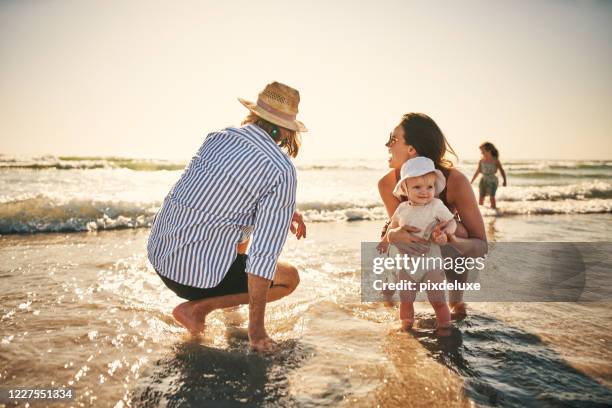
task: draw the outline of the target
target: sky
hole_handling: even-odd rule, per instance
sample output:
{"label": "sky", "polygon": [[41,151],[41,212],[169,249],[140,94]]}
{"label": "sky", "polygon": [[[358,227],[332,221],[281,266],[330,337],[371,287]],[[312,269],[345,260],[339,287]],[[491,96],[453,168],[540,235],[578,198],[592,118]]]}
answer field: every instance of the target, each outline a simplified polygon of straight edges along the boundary
{"label": "sky", "polygon": [[254,100],[267,83],[277,80],[300,90],[301,98],[299,118],[307,125],[300,159],[387,159],[384,143],[405,112],[423,112],[434,118],[462,160],[478,158],[478,145],[485,140],[495,143],[504,159],[612,159],[612,1],[344,1],[244,1],[4,0],[0,2],[0,154],[26,156],[55,155],[118,156],[178,159],[190,158],[209,132],[240,123],[247,112],[236,97]]}

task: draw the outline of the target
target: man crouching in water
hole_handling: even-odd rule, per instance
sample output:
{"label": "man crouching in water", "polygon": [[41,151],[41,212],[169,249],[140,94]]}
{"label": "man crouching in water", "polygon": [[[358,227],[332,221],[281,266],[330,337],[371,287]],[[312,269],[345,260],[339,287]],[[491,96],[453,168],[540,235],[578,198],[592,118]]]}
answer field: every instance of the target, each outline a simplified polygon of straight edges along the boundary
{"label": "man crouching in water", "polygon": [[[296,192],[296,170],[289,157],[296,157],[300,146],[300,133],[308,129],[296,119],[299,101],[299,91],[274,81],[260,93],[256,103],[238,99],[251,111],[240,128],[229,128],[209,134],[165,199],[153,223],[147,247],[149,260],[166,286],[186,301],[178,305],[172,312],[175,319],[193,334],[204,332],[206,315],[216,309],[249,304],[248,334],[251,348],[256,351],[273,351],[277,345],[267,334],[264,324],[266,302],[277,300],[292,293],[300,281],[295,266],[277,261],[290,230],[299,239],[306,236],[306,228],[299,213],[295,212]],[[245,251],[252,233],[252,242],[247,255]]]}

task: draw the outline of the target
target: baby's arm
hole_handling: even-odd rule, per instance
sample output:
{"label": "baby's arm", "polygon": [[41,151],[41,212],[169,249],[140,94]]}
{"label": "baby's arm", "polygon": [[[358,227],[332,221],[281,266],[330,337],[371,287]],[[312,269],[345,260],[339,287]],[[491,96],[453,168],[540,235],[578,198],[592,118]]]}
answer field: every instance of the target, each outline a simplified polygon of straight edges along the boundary
{"label": "baby's arm", "polygon": [[[443,226],[441,225],[443,224],[438,224],[433,231],[431,237],[432,242],[437,243],[435,244],[441,245],[445,244],[451,239],[447,236],[448,232],[444,226],[445,230],[446,231],[442,231]],[[449,226],[450,222],[454,222],[454,220],[452,220],[445,226]],[[454,233],[454,228],[453,230],[453,235]],[[456,224],[455,227],[456,229]]]}
{"label": "baby's arm", "polygon": [[441,200],[437,200],[435,204],[436,205],[435,216],[440,222],[433,231],[432,236],[432,241],[437,244],[444,244],[454,240],[454,234],[457,228],[457,224],[452,213],[448,209]]}
{"label": "baby's arm", "polygon": [[444,228],[446,233],[450,235],[454,235],[456,231],[457,225],[457,223],[454,218],[447,222],[447,223]]}
{"label": "baby's arm", "polygon": [[[457,225],[456,221],[453,218],[444,225],[440,224],[434,230],[432,234],[432,239],[434,243],[441,245],[445,244],[450,241],[455,240],[454,235]],[[444,231],[441,229],[444,228]]]}

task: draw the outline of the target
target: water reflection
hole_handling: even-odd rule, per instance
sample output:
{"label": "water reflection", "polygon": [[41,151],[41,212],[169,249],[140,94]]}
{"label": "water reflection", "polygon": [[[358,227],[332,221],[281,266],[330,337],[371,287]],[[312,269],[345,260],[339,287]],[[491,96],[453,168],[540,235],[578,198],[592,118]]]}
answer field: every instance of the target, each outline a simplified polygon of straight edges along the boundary
{"label": "water reflection", "polygon": [[232,331],[227,349],[219,349],[206,346],[195,340],[175,344],[170,353],[153,364],[135,389],[132,404],[139,407],[162,406],[176,407],[189,406],[294,406],[299,405],[289,393],[288,374],[303,363],[306,357],[313,355],[313,350],[298,341],[290,340],[279,343],[280,352],[273,356],[264,356],[248,351],[248,343],[244,338],[245,333]]}
{"label": "water reflection", "polygon": [[[473,315],[466,320],[457,323],[452,335],[446,338],[437,338],[432,329],[418,329],[414,335],[428,351],[432,357],[465,379],[465,394],[478,404],[501,406],[540,406],[544,405],[583,406],[607,406],[612,400],[612,390],[574,368],[559,354],[539,337],[491,317],[483,315]],[[427,320],[423,326],[427,327]]]}

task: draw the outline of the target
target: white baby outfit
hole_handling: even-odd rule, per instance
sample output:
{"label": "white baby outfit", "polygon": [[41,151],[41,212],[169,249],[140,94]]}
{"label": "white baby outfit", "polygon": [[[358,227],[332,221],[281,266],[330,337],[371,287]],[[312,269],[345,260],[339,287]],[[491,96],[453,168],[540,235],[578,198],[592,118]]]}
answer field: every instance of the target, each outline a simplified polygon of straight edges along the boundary
{"label": "white baby outfit", "polygon": [[[453,215],[440,199],[434,198],[430,203],[423,205],[413,204],[407,201],[401,203],[396,210],[392,217],[392,221],[398,222],[401,227],[407,225],[421,229],[413,235],[429,240],[434,227],[440,222],[445,222],[453,219]],[[419,282],[423,280],[429,271],[440,270],[439,268],[427,268],[427,265],[423,265],[412,272],[412,270],[407,271],[413,281]],[[432,258],[439,258],[441,255],[440,246],[430,242],[430,251],[424,256]],[[393,253],[389,256],[395,256],[397,252],[397,247],[391,246]]]}

